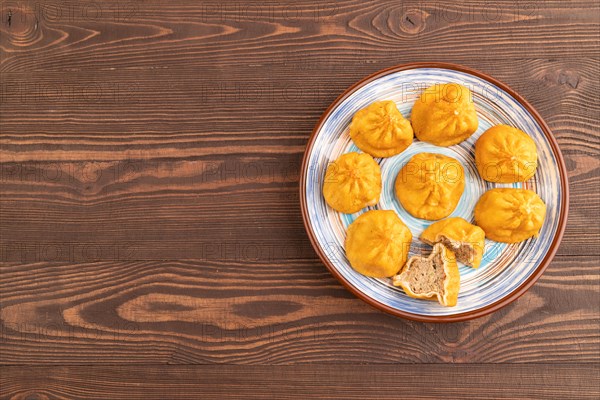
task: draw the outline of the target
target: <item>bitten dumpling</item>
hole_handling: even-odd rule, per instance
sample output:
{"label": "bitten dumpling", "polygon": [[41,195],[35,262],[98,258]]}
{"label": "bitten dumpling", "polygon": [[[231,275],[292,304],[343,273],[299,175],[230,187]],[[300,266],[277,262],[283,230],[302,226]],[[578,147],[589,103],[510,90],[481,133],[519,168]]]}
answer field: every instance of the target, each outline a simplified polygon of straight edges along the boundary
{"label": "bitten dumpling", "polygon": [[432,224],[421,233],[420,240],[432,246],[437,243],[441,243],[453,252],[459,262],[477,269],[481,262],[483,256],[485,245],[485,234],[482,228],[471,224],[463,218],[457,217],[452,217],[436,222]]}
{"label": "bitten dumpling", "polygon": [[323,194],[327,204],[337,211],[344,213],[354,213],[367,206],[375,205],[379,200],[382,188],[382,183],[380,166],[369,154],[352,152],[344,154],[329,165],[326,171],[325,179],[323,189]]}
{"label": "bitten dumpling", "polygon": [[542,200],[535,192],[526,189],[508,188],[496,188],[488,191],[482,195],[475,207],[475,221],[485,232],[486,237],[499,242],[510,243],[515,243],[523,241],[531,237],[537,237],[545,218],[546,206]]}
{"label": "bitten dumpling", "polygon": [[357,112],[353,118],[349,130],[349,135],[357,146],[363,151],[370,154],[375,157],[389,157],[400,153],[406,149],[413,141],[413,130],[409,121],[404,118],[393,101],[379,101],[373,103]]}
{"label": "bitten dumpling", "polygon": [[441,244],[436,244],[430,256],[426,257],[417,256],[411,257],[402,270],[400,274],[393,277],[393,285],[401,287],[408,296],[419,299],[436,300],[443,306],[455,306],[457,302],[460,285],[460,275],[454,254],[448,249]]}
{"label": "bitten dumpling", "polygon": [[475,143],[475,156],[476,166],[482,178],[490,182],[505,183],[523,182],[531,178],[535,173],[537,166],[537,149],[534,140],[524,132],[516,128],[505,125],[497,125],[485,131]]}
{"label": "bitten dumpling", "polygon": [[463,192],[465,184],[463,167],[456,159],[439,154],[429,153],[419,153],[411,158],[400,171],[396,179],[395,186],[396,195],[404,208],[415,217],[430,220],[435,220],[445,218],[453,212],[457,205]]}
{"label": "bitten dumpling", "polygon": [[377,278],[390,277],[396,274],[407,261],[412,235],[410,231],[394,211],[378,210],[371,210],[359,216],[348,228],[345,244],[346,255],[352,267],[361,274]]}
{"label": "bitten dumpling", "polygon": [[411,121],[415,134],[419,140],[431,143],[440,146],[450,146],[461,142],[467,139],[477,130],[478,120],[471,92],[467,87],[454,83],[447,83],[434,85],[426,89],[415,103],[411,113]]}

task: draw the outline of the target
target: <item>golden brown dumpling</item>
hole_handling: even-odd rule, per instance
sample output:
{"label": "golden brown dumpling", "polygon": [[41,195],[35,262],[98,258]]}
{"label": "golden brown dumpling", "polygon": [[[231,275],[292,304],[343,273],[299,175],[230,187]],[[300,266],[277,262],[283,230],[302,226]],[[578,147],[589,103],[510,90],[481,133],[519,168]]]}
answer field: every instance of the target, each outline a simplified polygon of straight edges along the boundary
{"label": "golden brown dumpling", "polygon": [[407,261],[412,235],[410,231],[394,211],[376,210],[371,210],[359,216],[348,228],[345,244],[346,255],[352,267],[361,274],[377,278],[390,277],[396,274]]}
{"label": "golden brown dumpling", "polygon": [[531,178],[535,173],[537,166],[537,149],[534,140],[528,135],[519,129],[505,125],[497,125],[485,131],[475,143],[475,159],[477,168],[482,178],[490,182],[505,183],[523,182]]}
{"label": "golden brown dumpling", "polygon": [[440,154],[428,153],[419,153],[411,158],[408,162],[400,171],[396,179],[395,186],[396,195],[404,208],[415,217],[430,220],[435,220],[445,218],[453,212],[457,205],[463,192],[465,184],[463,167],[457,160]]}
{"label": "golden brown dumpling", "polygon": [[434,223],[424,230],[419,239],[428,244],[433,245],[437,243],[441,243],[453,252],[459,262],[477,269],[481,262],[485,246],[485,234],[482,228],[471,224],[463,218],[457,217],[452,217]]}
{"label": "golden brown dumpling", "polygon": [[380,166],[369,154],[352,152],[344,154],[328,166],[326,173],[323,189],[323,194],[326,201],[331,207],[337,211],[345,213],[354,213],[365,207],[374,205],[378,202],[382,188],[381,173]]}
{"label": "golden brown dumpling", "polygon": [[440,304],[444,306],[455,306],[457,302],[460,285],[460,275],[457,263],[453,252],[445,247],[441,244],[436,244],[430,256],[426,257],[417,256],[411,257],[402,270],[400,274],[393,277],[393,285],[402,287],[406,294],[410,297],[421,299],[433,300],[437,299]]}
{"label": "golden brown dumpling", "polygon": [[415,134],[419,140],[431,143],[440,146],[450,146],[461,142],[467,139],[477,130],[478,124],[477,115],[470,90],[466,87],[455,83],[448,83],[434,85],[426,89],[415,103],[411,113],[411,121]]}
{"label": "golden brown dumpling", "polygon": [[496,188],[488,191],[482,195],[475,207],[475,218],[477,225],[484,230],[486,237],[499,242],[510,243],[515,243],[523,241],[531,237],[537,237],[545,219],[546,207],[541,198],[534,192],[530,190],[513,188]]}
{"label": "golden brown dumpling", "polygon": [[373,103],[357,112],[354,116],[349,129],[350,136],[358,147],[365,152],[370,154],[375,157],[389,157],[400,153],[406,149],[413,141],[413,130],[409,121],[404,118],[393,101],[379,101]]}

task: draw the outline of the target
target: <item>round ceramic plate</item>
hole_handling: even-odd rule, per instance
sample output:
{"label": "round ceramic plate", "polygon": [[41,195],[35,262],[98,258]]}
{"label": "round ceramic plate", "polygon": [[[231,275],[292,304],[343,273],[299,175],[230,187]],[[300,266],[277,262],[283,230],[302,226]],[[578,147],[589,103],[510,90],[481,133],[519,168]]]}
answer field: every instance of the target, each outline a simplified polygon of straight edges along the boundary
{"label": "round ceramic plate", "polygon": [[[387,69],[366,78],[349,89],[336,100],[322,116],[309,141],[304,158],[301,175],[300,194],[304,223],[313,246],[326,266],[353,293],[375,307],[399,316],[416,320],[442,322],[466,320],[484,315],[509,303],[525,292],[539,277],[557,250],[565,226],[568,204],[568,190],[566,169],[556,141],[538,113],[522,98],[504,84],[480,72],[456,65],[436,63],[432,64],[410,64]],[[484,192],[495,187],[527,188],[536,192],[547,205],[546,219],[538,237],[516,244],[506,244],[487,240],[484,256],[480,267],[476,270],[460,264],[461,286],[456,307],[444,307],[434,301],[412,299],[391,284],[391,279],[376,279],[364,276],[352,269],[345,255],[344,244],[347,227],[362,213],[370,209],[394,210],[412,231],[413,239],[409,256],[428,253],[431,248],[418,240],[419,234],[432,222],[413,217],[404,210],[394,194],[394,182],[398,172],[411,157],[420,152],[438,153],[450,156],[460,161],[465,170],[466,185],[458,206],[451,215],[473,221],[474,206]],[[354,114],[374,101],[394,100],[404,117],[409,118],[413,104],[425,88],[435,83],[457,82],[471,89],[479,120],[479,129],[467,140],[451,147],[440,147],[416,140],[401,154],[388,158],[377,159],[382,171],[383,189],[379,203],[354,214],[345,214],[334,211],[325,203],[322,192],[325,171],[329,163],[345,153],[359,150],[349,137],[348,128]],[[539,163],[535,176],[527,182],[512,184],[496,184],[482,180],[474,165],[474,143],[485,130],[496,124],[507,124],[518,128],[529,134],[537,143]]]}

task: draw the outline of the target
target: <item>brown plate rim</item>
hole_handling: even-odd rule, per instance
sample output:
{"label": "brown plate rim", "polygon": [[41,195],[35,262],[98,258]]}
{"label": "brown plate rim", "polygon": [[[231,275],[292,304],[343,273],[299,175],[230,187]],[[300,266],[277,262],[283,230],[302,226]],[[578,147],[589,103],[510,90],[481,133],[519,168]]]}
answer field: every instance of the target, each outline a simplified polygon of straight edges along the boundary
{"label": "brown plate rim", "polygon": [[[390,314],[415,321],[428,322],[458,322],[478,318],[494,312],[516,300],[528,290],[539,278],[551,262],[557,251],[563,236],[568,215],[569,201],[569,192],[568,177],[565,162],[556,140],[549,127],[534,107],[515,91],[501,81],[475,69],[452,63],[434,62],[414,62],[395,66],[378,71],[362,79],[343,92],[326,110],[321,116],[310,136],[304,152],[299,185],[300,195],[300,206],[304,226],[313,247],[321,260],[333,275],[352,293],[357,297],[374,307]],[[330,262],[317,242],[308,218],[307,206],[305,196],[308,155],[314,143],[317,134],[326,119],[337,106],[357,90],[372,81],[386,75],[404,70],[420,68],[435,68],[448,69],[466,73],[479,77],[500,88],[515,98],[537,121],[550,143],[557,160],[563,193],[558,227],[549,250],[540,264],[531,276],[509,295],[491,304],[476,310],[445,316],[428,316],[407,312],[390,307],[361,292],[345,279]]]}

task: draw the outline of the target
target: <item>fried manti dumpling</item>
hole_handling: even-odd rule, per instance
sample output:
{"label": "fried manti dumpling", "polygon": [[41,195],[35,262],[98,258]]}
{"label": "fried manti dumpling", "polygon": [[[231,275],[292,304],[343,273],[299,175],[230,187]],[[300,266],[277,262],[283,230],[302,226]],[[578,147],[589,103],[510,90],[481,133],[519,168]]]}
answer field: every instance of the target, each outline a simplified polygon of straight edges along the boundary
{"label": "fried manti dumpling", "polygon": [[379,278],[390,277],[396,274],[406,262],[412,238],[410,231],[394,211],[378,210],[371,210],[359,216],[348,228],[345,244],[346,255],[352,267],[359,273],[372,277]]}
{"label": "fried manti dumpling", "polygon": [[486,237],[499,242],[510,243],[515,243],[523,241],[531,237],[537,237],[545,219],[546,211],[546,205],[536,193],[530,190],[514,188],[496,188],[488,191],[482,195],[475,207],[475,221],[485,232]]}
{"label": "fried manti dumpling", "polygon": [[424,230],[420,236],[420,240],[432,246],[437,243],[441,243],[454,253],[457,261],[474,268],[478,268],[481,262],[483,256],[485,245],[485,233],[481,227],[471,224],[461,217],[452,217],[434,223]]}
{"label": "fried manti dumpling", "polygon": [[442,219],[450,215],[456,207],[464,190],[465,183],[463,167],[456,159],[439,154],[429,153],[419,153],[412,157],[400,171],[396,179],[395,186],[396,195],[404,208],[415,217],[430,220]]}
{"label": "fried manti dumpling", "polygon": [[409,121],[404,118],[393,101],[377,101],[358,111],[353,118],[349,130],[349,135],[357,146],[363,151],[370,154],[375,157],[389,157],[400,153],[406,149],[413,141],[413,129]]}
{"label": "fried manti dumpling", "polygon": [[482,178],[490,182],[505,183],[523,182],[531,178],[536,173],[538,155],[536,145],[533,139],[523,131],[507,125],[497,125],[487,130],[480,136],[475,145],[475,156],[476,166]]}
{"label": "fried manti dumpling", "polygon": [[382,188],[381,170],[379,165],[369,154],[352,152],[344,154],[329,165],[326,171],[325,179],[323,189],[323,194],[327,204],[337,211],[344,213],[355,213],[365,207],[375,205],[379,200]]}
{"label": "fried manti dumpling", "polygon": [[434,85],[426,89],[415,103],[411,113],[411,122],[416,136],[419,140],[441,146],[450,146],[461,142],[467,139],[477,130],[478,120],[471,92],[467,87],[454,83],[448,83]]}
{"label": "fried manti dumpling", "polygon": [[454,254],[442,244],[439,243],[434,246],[430,257],[413,256],[406,264],[399,275],[393,276],[393,285],[401,287],[408,296],[419,299],[436,300],[443,306],[455,306],[457,302],[460,285],[460,275]]}

